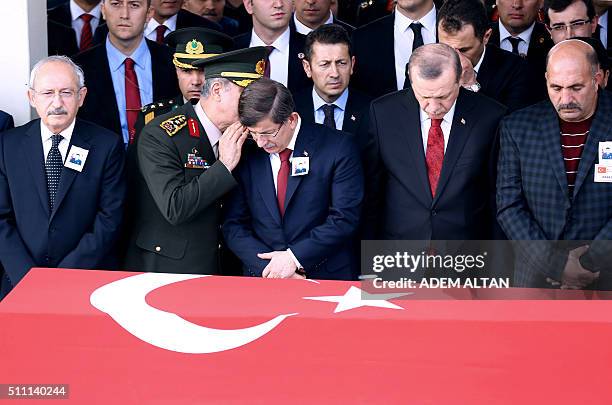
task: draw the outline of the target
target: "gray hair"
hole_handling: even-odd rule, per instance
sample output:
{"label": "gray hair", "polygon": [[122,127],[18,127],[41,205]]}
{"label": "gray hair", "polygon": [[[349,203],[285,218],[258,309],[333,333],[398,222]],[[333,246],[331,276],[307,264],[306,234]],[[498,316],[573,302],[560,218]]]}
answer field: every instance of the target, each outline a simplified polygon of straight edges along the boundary
{"label": "gray hair", "polygon": [[77,79],[79,89],[84,87],[85,85],[84,73],[82,69],[69,58],[69,57],[61,55],[53,55],[42,59],[35,64],[31,71],[29,81],[29,88],[34,90],[34,83],[39,70],[43,66],[48,63],[57,62],[64,63],[68,65],[72,68]]}
{"label": "gray hair", "polygon": [[[409,60],[409,72],[413,72],[416,68],[420,78],[427,80],[434,80],[438,78],[450,67],[455,70],[457,84],[462,76],[462,69],[461,62],[457,53],[453,48],[445,44],[439,43],[435,44],[429,44],[421,46],[414,51]],[[413,75],[410,73],[411,81]]]}
{"label": "gray hair", "polygon": [[223,88],[225,92],[228,88],[229,89],[228,85],[231,84],[230,80],[224,78],[220,78],[216,77],[215,78],[205,79],[202,89],[201,94],[203,98],[207,98],[211,95],[212,88],[215,83],[220,83],[223,87]]}

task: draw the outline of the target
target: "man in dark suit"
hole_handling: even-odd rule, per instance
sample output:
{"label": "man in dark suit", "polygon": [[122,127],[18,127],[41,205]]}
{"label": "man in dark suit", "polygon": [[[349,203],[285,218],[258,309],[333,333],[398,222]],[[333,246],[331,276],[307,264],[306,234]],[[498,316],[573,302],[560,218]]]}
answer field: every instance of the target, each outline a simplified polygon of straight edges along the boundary
{"label": "man in dark suit", "polygon": [[374,100],[370,114],[370,153],[365,165],[366,175],[366,190],[365,237],[395,240],[485,240],[500,236],[495,221],[495,175],[498,123],[506,111],[504,107],[486,96],[463,89],[460,85],[461,65],[456,50],[444,44],[430,44],[413,51],[409,64],[411,88]]}
{"label": "man in dark suit", "polygon": [[[41,118],[6,132],[0,136],[0,262],[5,271],[0,277],[0,297],[6,295],[25,275],[31,267],[97,268],[110,269],[117,264],[112,252],[120,227],[125,186],[123,175],[123,146],[118,137],[103,128],[74,118],[87,92],[83,80],[83,73],[69,58],[61,56],[52,56],[37,63],[33,69],[28,98]],[[81,155],[81,163],[76,162],[76,154]]]}
{"label": "man in dark suit", "polygon": [[186,10],[182,8],[183,0],[163,1],[165,0],[151,0],[151,6],[153,9],[152,17],[148,21],[144,31],[145,37],[160,44],[164,44],[164,38],[172,32],[179,29],[188,28],[205,28],[218,31],[222,31],[222,27],[218,24]]}
{"label": "man in dark suit", "polygon": [[292,31],[297,32],[303,35],[307,35],[313,30],[325,24],[338,24],[347,30],[349,34],[353,32],[355,28],[351,25],[337,19],[331,12],[331,0],[295,0],[295,11],[290,21],[290,27]]}
{"label": "man in dark suit", "polygon": [[410,0],[399,0],[396,5],[394,13],[357,29],[353,35],[353,44],[356,61],[355,73],[353,83],[356,88],[374,97],[378,97],[391,92],[405,88],[408,84],[406,76],[406,69],[411,53],[421,45],[437,42],[436,23],[436,9],[433,0],[421,0],[417,2]]}
{"label": "man in dark suit", "polygon": [[594,36],[600,39],[605,49],[607,49],[609,57],[612,54],[612,35],[611,30],[608,29],[608,9],[610,5],[608,0],[593,0],[593,2],[598,20],[596,30]]}
{"label": "man in dark suit", "polygon": [[95,45],[103,42],[107,33],[107,29],[106,24],[100,10],[100,0],[71,0],[65,4],[62,4],[48,10],[47,15],[48,55],[66,55],[71,56],[88,49]]}
{"label": "man in dark suit", "polygon": [[264,0],[246,0],[244,4],[247,11],[252,15],[253,27],[252,31],[241,35],[234,38],[236,48],[239,49],[256,46],[265,46],[268,50],[269,54],[266,60],[266,69],[265,76],[285,85],[294,94],[308,87],[312,84],[306,76],[302,66],[303,49],[306,36],[290,31],[289,24],[292,14],[292,0],[281,0],[271,5]]}
{"label": "man in dark suit", "polygon": [[[222,268],[226,263],[220,229],[222,214],[221,199],[237,184],[231,172],[237,165],[241,155],[241,148],[247,134],[238,121],[238,100],[243,88],[262,75],[264,68],[265,48],[258,47],[230,52],[193,62],[194,66],[203,65],[206,79],[199,102],[194,105],[187,103],[167,114],[157,117],[146,126],[137,138],[136,147],[139,171],[136,188],[129,191],[134,208],[128,221],[130,234],[124,268],[139,271],[197,274],[221,274]],[[224,268],[225,275],[236,269]]]}
{"label": "man in dark suit", "polygon": [[145,39],[143,33],[146,20],[152,15],[153,9],[147,6],[149,0],[136,0],[119,3],[103,0],[101,11],[106,20],[109,31],[106,42],[76,56],[75,60],[84,70],[90,93],[79,113],[79,117],[95,123],[121,135],[126,146],[134,138],[136,120],[141,107],[154,101],[172,98],[179,94],[175,71],[172,61],[172,52],[168,47]]}
{"label": "man in dark suit", "polygon": [[14,127],[14,122],[13,117],[9,114],[3,111],[0,111],[0,132],[3,131],[10,129]]}
{"label": "man in dark suit", "polygon": [[299,93],[295,98],[295,108],[304,122],[322,124],[332,128],[353,134],[357,134],[359,126],[366,125],[371,97],[349,87],[350,78],[353,71],[354,61],[349,35],[341,26],[334,24],[321,26],[308,34],[305,46],[303,63],[307,76],[313,80],[314,84],[313,88]]}
{"label": "man in dark suit", "polygon": [[466,88],[478,91],[494,99],[507,107],[511,111],[529,105],[533,98],[531,94],[528,63],[518,56],[492,45],[487,45],[491,35],[485,7],[480,0],[447,0],[438,12],[438,32],[440,41],[456,49],[459,53],[465,65],[461,84]]}
{"label": "man in dark suit", "polygon": [[559,43],[550,51],[546,76],[550,99],[509,115],[500,125],[501,142],[497,186],[497,217],[508,238],[517,241],[529,241],[526,245],[519,242],[514,280],[516,285],[526,287],[562,286],[566,288],[610,288],[612,220],[612,180],[598,155],[607,142],[612,142],[612,97],[609,92],[598,90],[597,82],[601,74],[593,48],[582,41],[571,39]]}
{"label": "man in dark suit", "polygon": [[245,89],[239,103],[240,119],[258,146],[244,157],[236,172],[238,187],[232,191],[228,200],[223,232],[229,247],[242,260],[245,275],[272,278],[288,278],[305,277],[323,279],[351,279],[354,272],[353,236],[358,228],[363,194],[363,176],[358,149],[351,138],[319,125],[309,125],[301,121],[299,114],[295,113],[292,95],[282,84],[262,78]]}

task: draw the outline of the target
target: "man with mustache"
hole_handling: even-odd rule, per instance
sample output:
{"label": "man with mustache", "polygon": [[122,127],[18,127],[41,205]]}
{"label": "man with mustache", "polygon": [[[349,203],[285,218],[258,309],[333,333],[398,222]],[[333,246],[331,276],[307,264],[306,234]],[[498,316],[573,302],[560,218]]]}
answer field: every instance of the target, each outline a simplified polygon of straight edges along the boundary
{"label": "man with mustache", "polygon": [[552,48],[548,56],[546,77],[549,99],[512,114],[503,121],[500,128],[501,142],[497,186],[497,215],[499,222],[509,239],[530,242],[518,244],[514,283],[518,286],[529,287],[559,286],[579,289],[587,287],[610,288],[611,252],[609,241],[612,237],[612,180],[605,175],[612,170],[602,165],[600,151],[612,143],[612,97],[609,92],[599,90],[598,82],[602,73],[594,49],[583,41],[571,39],[559,43]]}
{"label": "man with mustache", "polygon": [[31,267],[53,267],[95,269],[114,269],[117,265],[114,248],[122,217],[125,188],[123,141],[110,131],[75,117],[87,94],[82,70],[65,56],[52,56],[39,61],[31,71],[28,95],[31,104],[41,118],[3,133],[0,138],[0,267],[5,269],[0,275],[0,298],[7,294],[25,275]]}

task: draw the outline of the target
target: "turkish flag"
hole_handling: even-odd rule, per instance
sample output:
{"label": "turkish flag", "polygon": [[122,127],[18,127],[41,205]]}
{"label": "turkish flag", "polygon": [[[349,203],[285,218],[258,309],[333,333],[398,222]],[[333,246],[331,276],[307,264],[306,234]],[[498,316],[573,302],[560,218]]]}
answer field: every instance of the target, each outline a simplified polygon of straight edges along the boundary
{"label": "turkish flag", "polygon": [[[52,269],[33,269],[0,305],[0,384],[69,384],[70,400],[61,403],[96,404],[195,404],[215,402],[250,403],[426,403],[507,404],[530,403],[609,403],[612,354],[607,348],[612,338],[612,304],[604,300],[454,300],[448,291],[416,291],[396,299],[363,297],[360,284],[351,282],[195,276]],[[546,291],[545,295],[566,294],[570,298],[583,298],[595,293]],[[469,298],[469,292],[455,293]]]}

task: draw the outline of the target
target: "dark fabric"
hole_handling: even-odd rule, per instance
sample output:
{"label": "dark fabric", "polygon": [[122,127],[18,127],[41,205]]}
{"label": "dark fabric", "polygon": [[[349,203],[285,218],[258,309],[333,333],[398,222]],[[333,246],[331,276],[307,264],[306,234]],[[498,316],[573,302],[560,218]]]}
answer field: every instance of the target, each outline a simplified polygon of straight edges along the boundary
{"label": "dark fabric", "polygon": [[562,154],[564,161],[570,195],[573,194],[573,190],[582,154],[590,128],[592,121],[592,117],[586,120],[578,122],[569,122],[560,120],[560,135]]}
{"label": "dark fabric", "polygon": [[[72,27],[72,19],[69,4],[63,4],[47,10],[47,21],[48,55],[63,55],[72,56],[80,52],[80,50],[77,44],[76,33]],[[102,17],[93,35],[92,43],[94,46],[103,42],[106,38],[108,32],[108,28],[105,21]]]}
{"label": "dark fabric", "polygon": [[418,22],[414,22],[410,24],[409,28],[413,31],[414,37],[413,43],[412,50],[413,51],[424,44],[423,38],[422,35],[422,24]]}
{"label": "dark fabric", "polygon": [[322,106],[322,107],[324,114],[324,120],[323,125],[324,125],[332,129],[336,129],[336,126],[334,117],[334,113],[335,105],[333,104],[326,104]]}
{"label": "dark fabric", "polygon": [[58,147],[59,144],[63,138],[62,135],[56,134],[52,136],[52,146],[45,161],[45,170],[47,185],[48,198],[50,211],[53,211],[57,190],[60,180],[62,168],[62,157]]}

